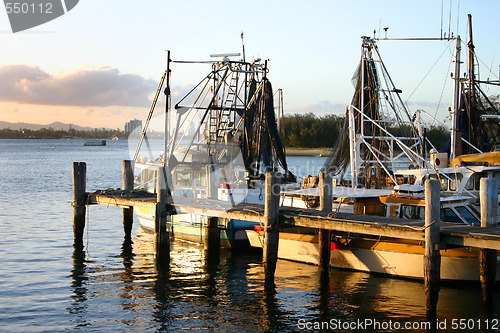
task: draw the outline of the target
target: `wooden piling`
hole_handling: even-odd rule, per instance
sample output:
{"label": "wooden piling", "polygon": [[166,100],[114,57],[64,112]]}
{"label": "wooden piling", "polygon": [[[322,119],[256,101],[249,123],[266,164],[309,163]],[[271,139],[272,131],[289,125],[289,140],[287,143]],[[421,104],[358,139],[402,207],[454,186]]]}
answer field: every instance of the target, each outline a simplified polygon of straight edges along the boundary
{"label": "wooden piling", "polygon": [[[482,178],[480,181],[480,196],[481,222],[481,227],[497,227],[498,185],[496,178]],[[484,303],[487,308],[491,308],[493,304],[493,296],[496,279],[497,251],[495,250],[481,248],[479,257],[480,265],[480,279],[482,287],[483,297]]]}
{"label": "wooden piling", "polygon": [[218,227],[218,217],[209,217],[207,220],[207,225],[205,229],[205,233],[204,242],[205,249],[209,255],[219,251],[220,249],[220,231]]}
{"label": "wooden piling", "polygon": [[[123,190],[132,191],[134,187],[133,161],[129,160],[123,160]],[[123,208],[123,226],[126,239],[130,239],[132,230],[133,222],[133,207],[129,207],[127,208]]]}
{"label": "wooden piling", "polygon": [[167,227],[166,215],[166,199],[168,191],[166,180],[166,170],[164,166],[157,169],[157,200],[155,216],[155,257],[158,263],[168,263],[170,259],[170,242],[169,231]]}
{"label": "wooden piling", "polygon": [[[332,212],[332,179],[331,175],[325,171],[321,171],[319,174],[320,205],[319,209],[322,211]],[[321,270],[327,271],[329,269],[331,246],[331,241],[330,230],[324,229],[319,229],[318,232],[319,258],[319,263]]]}
{"label": "wooden piling", "polygon": [[263,262],[265,277],[265,281],[267,285],[274,285],[274,275],[276,267],[279,241],[279,203],[280,191],[281,175],[274,172],[266,172],[265,179],[265,196],[264,219],[264,231],[265,229],[263,245]]}
{"label": "wooden piling", "polygon": [[[215,256],[216,252],[218,255],[220,248],[220,231],[218,227],[218,217],[208,217],[207,221],[207,225],[205,229],[205,234],[204,241],[205,249],[209,257]],[[218,195],[218,173],[215,165],[210,164],[205,166],[206,178],[206,194],[207,198],[212,199],[217,199]]]}
{"label": "wooden piling", "polygon": [[86,162],[73,162],[73,199],[72,203],[73,209],[73,220],[74,240],[74,244],[79,246],[83,246],[83,238],[85,226],[86,204],[85,200],[86,190]]}
{"label": "wooden piling", "polygon": [[440,270],[441,258],[439,250],[440,236],[440,182],[437,180],[426,180],[425,185],[425,243],[424,266],[424,284],[426,296],[426,301],[427,319],[434,323],[437,316],[437,307],[440,285]]}

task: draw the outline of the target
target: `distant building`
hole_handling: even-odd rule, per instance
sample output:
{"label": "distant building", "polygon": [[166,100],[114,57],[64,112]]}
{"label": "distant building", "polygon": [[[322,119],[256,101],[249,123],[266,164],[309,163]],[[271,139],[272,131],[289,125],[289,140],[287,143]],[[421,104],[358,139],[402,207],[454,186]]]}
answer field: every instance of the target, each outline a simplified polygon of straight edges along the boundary
{"label": "distant building", "polygon": [[129,134],[137,128],[141,129],[142,131],[142,122],[141,120],[133,119],[135,120],[131,120],[125,124],[125,134],[127,135]]}

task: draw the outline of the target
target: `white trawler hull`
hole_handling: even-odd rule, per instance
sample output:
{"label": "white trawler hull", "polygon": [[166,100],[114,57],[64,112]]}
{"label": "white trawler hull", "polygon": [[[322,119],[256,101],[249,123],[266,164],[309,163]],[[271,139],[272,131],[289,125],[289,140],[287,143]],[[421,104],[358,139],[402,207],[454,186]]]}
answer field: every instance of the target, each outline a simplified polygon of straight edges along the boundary
{"label": "white trawler hull", "polygon": [[[424,247],[417,243],[399,240],[386,240],[382,241],[365,239],[366,240],[354,240],[346,245],[332,242],[330,263],[331,267],[374,273],[384,274],[396,277],[419,279],[424,279],[423,266]],[[479,281],[479,262],[477,249],[461,248],[459,249],[441,250],[441,279],[459,281]],[[289,233],[280,231],[278,258],[317,265],[319,264],[319,251],[317,235]],[[251,246],[261,248],[263,243],[263,233],[251,229],[247,234]],[[500,261],[497,266],[497,280],[500,280]]]}

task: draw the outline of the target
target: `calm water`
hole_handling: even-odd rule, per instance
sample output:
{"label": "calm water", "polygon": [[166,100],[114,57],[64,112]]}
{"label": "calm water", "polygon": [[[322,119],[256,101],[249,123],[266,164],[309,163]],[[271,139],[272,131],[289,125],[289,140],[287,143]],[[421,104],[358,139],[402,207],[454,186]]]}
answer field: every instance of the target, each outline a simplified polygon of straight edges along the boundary
{"label": "calm water", "polygon": [[[361,273],[330,270],[329,282],[321,279],[317,267],[279,260],[276,275],[276,289],[264,291],[260,254],[221,252],[219,263],[206,259],[203,248],[197,245],[174,241],[169,271],[157,272],[152,254],[152,237],[135,224],[132,244],[124,242],[121,221],[121,209],[115,207],[93,206],[89,208],[84,251],[74,250],[72,224],[72,181],[71,170],[73,161],[87,162],[87,191],[121,187],[121,161],[129,158],[127,141],[109,141],[106,147],[84,147],[82,140],[0,140],[0,331],[65,331],[69,330],[98,331],[172,331],[181,330],[231,332],[299,331],[303,329],[331,326],[368,320],[376,321],[380,328],[390,328],[389,323],[417,325],[425,319],[425,297],[422,283],[388,278]],[[482,296],[479,285],[442,285],[438,307],[438,317],[450,329],[453,320],[467,319],[469,326],[483,318]],[[290,157],[289,162],[299,176],[317,173],[324,159],[307,157]],[[493,312],[496,319],[500,311],[500,293],[496,292]],[[378,331],[372,326],[361,327],[368,331]]]}

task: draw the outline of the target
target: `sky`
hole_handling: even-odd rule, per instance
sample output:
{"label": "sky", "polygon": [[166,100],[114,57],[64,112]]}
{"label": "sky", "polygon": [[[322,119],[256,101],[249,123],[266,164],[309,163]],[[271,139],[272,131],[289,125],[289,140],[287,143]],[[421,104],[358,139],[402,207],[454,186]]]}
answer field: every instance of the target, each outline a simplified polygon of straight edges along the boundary
{"label": "sky", "polygon": [[[344,114],[354,92],[351,80],[361,55],[361,35],[393,38],[412,37],[440,37],[441,32],[459,34],[466,42],[468,34],[467,14],[472,14],[476,52],[482,64],[480,71],[482,79],[498,80],[500,59],[500,38],[498,33],[499,0],[343,1],[332,0],[310,1],[280,0],[252,1],[226,0],[141,1],[119,0],[81,0],[70,12],[49,22],[22,32],[13,33],[5,10],[0,8],[0,121],[47,124],[57,121],[92,127],[123,128],[127,121],[134,118],[145,120],[153,97],[166,66],[166,50],[170,50],[172,60],[209,60],[212,53],[241,52],[242,46],[240,35],[243,31],[247,59],[260,58],[269,60],[269,78],[275,88],[283,89],[285,114],[312,112],[319,116],[330,114]],[[452,106],[453,83],[450,76],[453,42],[438,41],[426,42],[381,41],[377,42],[383,60],[411,113],[420,108],[443,120],[448,116],[448,107]],[[188,65],[172,64],[173,103],[184,90],[201,80],[210,70],[204,65]],[[500,91],[490,88],[486,94],[495,95]]]}

